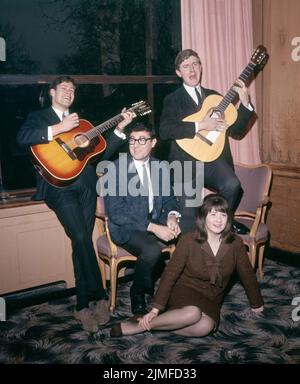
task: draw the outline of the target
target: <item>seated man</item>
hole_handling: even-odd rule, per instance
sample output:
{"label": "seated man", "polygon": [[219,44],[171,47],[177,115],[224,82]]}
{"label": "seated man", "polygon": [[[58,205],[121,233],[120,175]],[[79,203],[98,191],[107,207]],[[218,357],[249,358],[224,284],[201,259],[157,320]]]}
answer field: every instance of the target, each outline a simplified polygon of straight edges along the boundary
{"label": "seated man", "polygon": [[168,242],[173,241],[180,235],[178,204],[170,184],[165,188],[167,177],[163,177],[163,171],[168,171],[165,163],[161,163],[150,155],[152,149],[156,143],[155,133],[151,128],[141,123],[137,123],[133,126],[129,136],[129,154],[125,154],[115,161],[116,171],[116,196],[111,194],[104,197],[106,212],[108,216],[110,233],[113,241],[137,257],[133,282],[130,291],[132,314],[143,314],[147,313],[145,298],[145,293],[153,293],[154,288],[153,273],[161,257],[161,242]]}

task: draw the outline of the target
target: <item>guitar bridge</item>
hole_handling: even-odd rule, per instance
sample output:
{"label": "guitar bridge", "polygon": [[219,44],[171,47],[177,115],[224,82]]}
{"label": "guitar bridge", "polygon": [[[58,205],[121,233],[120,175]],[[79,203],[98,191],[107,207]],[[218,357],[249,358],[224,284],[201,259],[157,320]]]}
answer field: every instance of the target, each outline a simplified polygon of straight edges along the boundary
{"label": "guitar bridge", "polygon": [[212,142],[204,136],[202,135],[201,135],[198,131],[196,135],[203,141],[207,144],[211,146],[213,145],[213,142]]}
{"label": "guitar bridge", "polygon": [[60,146],[68,155],[72,160],[76,160],[77,158],[76,156],[69,146],[65,143],[59,138],[55,139],[55,140]]}

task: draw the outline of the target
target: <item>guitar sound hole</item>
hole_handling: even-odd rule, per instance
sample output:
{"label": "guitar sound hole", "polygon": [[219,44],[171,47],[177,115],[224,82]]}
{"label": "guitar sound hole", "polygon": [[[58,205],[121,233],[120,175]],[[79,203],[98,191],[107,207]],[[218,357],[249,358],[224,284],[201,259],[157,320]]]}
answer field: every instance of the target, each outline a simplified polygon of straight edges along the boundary
{"label": "guitar sound hole", "polygon": [[87,138],[87,137],[82,134],[78,135],[74,138],[75,143],[78,147],[85,148],[89,146],[90,142]]}

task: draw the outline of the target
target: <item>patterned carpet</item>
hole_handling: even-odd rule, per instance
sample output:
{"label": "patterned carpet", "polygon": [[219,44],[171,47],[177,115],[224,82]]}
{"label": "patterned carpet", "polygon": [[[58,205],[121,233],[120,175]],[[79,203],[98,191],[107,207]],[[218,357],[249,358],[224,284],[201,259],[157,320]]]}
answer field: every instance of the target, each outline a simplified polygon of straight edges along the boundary
{"label": "patterned carpet", "polygon": [[95,334],[89,334],[83,331],[72,315],[75,299],[70,297],[49,302],[21,309],[9,316],[6,322],[0,322],[0,363],[37,363],[76,364],[80,363],[103,364],[190,364],[227,363],[231,364],[260,363],[295,364],[300,362],[300,321],[293,321],[291,312],[297,313],[296,307],[291,304],[294,297],[300,297],[300,269],[266,259],[264,268],[265,274],[264,279],[260,282],[266,310],[260,316],[252,313],[242,286],[237,282],[226,298],[223,306],[220,326],[217,332],[204,338],[188,338],[165,332],[146,333],[134,336],[110,339],[109,332],[111,324],[130,316],[129,288],[130,283],[119,284],[117,308],[109,323]]}

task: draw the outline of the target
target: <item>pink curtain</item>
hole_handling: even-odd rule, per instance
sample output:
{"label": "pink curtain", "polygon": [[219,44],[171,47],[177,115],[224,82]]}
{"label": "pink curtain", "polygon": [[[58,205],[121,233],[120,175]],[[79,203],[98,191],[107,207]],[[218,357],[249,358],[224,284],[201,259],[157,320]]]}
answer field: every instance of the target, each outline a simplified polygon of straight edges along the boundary
{"label": "pink curtain", "polygon": [[[252,23],[252,4],[251,0],[181,0],[182,36],[182,49],[191,48],[198,52],[203,65],[203,73],[202,82],[203,86],[218,90],[221,94],[225,95],[248,63],[253,52]],[[234,161],[241,162],[247,164],[260,164],[258,127],[257,122],[242,140],[230,140]],[[255,108],[256,103],[255,88],[253,81],[249,89],[252,102]]]}

